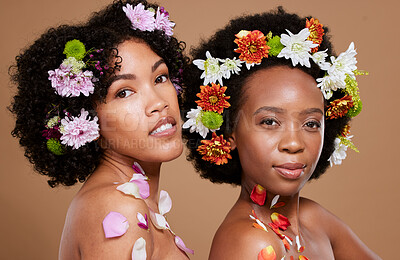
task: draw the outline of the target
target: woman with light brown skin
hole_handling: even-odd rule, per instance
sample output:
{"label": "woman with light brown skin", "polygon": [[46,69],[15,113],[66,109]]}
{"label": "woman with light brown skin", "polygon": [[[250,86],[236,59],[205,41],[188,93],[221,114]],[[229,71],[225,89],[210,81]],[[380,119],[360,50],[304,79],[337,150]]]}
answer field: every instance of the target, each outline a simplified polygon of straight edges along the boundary
{"label": "woman with light brown skin", "polygon": [[178,102],[181,81],[181,71],[186,63],[182,43],[172,36],[174,23],[169,20],[169,14],[161,7],[142,1],[116,1],[103,10],[93,15],[87,24],[76,26],[61,26],[48,31],[18,57],[13,76],[18,88],[11,110],[16,116],[16,126],[12,134],[20,139],[20,143],[26,150],[26,155],[40,173],[49,177],[49,185],[54,187],[60,184],[68,186],[80,181],[85,183],[74,198],[68,211],[60,246],[59,259],[188,259],[187,253],[193,253],[171,229],[164,216],[171,209],[172,203],[167,192],[159,189],[161,163],[176,159],[182,152],[180,113]]}
{"label": "woman with light brown skin", "polygon": [[357,70],[353,42],[346,51],[337,56],[333,53],[327,30],[316,18],[303,18],[279,8],[274,12],[246,16],[231,20],[229,24],[192,52],[193,63],[185,72],[184,109],[188,111],[183,133],[190,151],[189,157],[202,176],[216,183],[228,183],[241,186],[241,192],[238,199],[219,228],[214,238],[209,259],[380,259],[339,219],[314,201],[300,197],[300,191],[309,180],[317,178],[323,174],[329,165],[340,164],[345,157],[347,147],[355,148],[350,139],[348,122],[359,113],[362,105],[359,97],[356,76],[364,73]]}

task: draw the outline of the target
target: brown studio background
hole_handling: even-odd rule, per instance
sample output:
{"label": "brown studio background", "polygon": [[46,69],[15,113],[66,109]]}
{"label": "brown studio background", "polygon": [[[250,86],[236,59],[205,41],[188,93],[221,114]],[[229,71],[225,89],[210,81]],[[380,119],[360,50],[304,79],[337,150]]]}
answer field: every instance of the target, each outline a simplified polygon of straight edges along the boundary
{"label": "brown studio background", "polygon": [[[355,136],[354,141],[361,152],[357,154],[351,150],[343,165],[329,169],[327,174],[304,188],[302,195],[314,199],[333,212],[347,223],[367,245],[385,259],[394,259],[398,240],[400,213],[399,205],[400,197],[399,185],[400,177],[397,163],[399,142],[397,135],[400,129],[398,121],[399,116],[395,108],[395,100],[400,95],[399,84],[395,79],[398,73],[397,64],[400,57],[398,52],[399,36],[396,4],[394,0],[368,1],[350,1],[346,0],[326,1],[252,0],[240,1],[224,0],[220,1],[210,0],[195,1],[189,0],[167,0],[158,2],[164,5],[177,25],[175,32],[180,39],[185,40],[189,47],[197,44],[201,38],[206,38],[232,18],[241,14],[270,10],[280,4],[288,10],[304,15],[313,15],[330,27],[337,53],[345,51],[351,41],[355,42],[358,52],[358,67],[370,71],[370,76],[360,78],[361,96],[364,103],[364,110],[353,122],[352,132]],[[14,122],[6,107],[10,102],[13,89],[10,85],[7,72],[19,50],[29,45],[48,28],[64,23],[74,23],[85,20],[91,12],[99,9],[111,1],[104,0],[73,0],[58,2],[47,0],[31,1],[27,0],[15,1],[0,0],[0,7],[0,58],[1,142],[0,173],[0,251],[3,259],[57,259],[59,241],[68,205],[80,185],[68,188],[49,189],[45,178],[33,172],[32,167],[25,158],[16,140],[9,135]],[[169,222],[174,229],[196,253],[192,259],[207,259],[213,235],[229,209],[237,197],[239,189],[226,185],[215,185],[199,178],[183,154],[179,159],[165,164],[162,170],[161,188],[169,191],[174,203],[172,212],[168,214]]]}

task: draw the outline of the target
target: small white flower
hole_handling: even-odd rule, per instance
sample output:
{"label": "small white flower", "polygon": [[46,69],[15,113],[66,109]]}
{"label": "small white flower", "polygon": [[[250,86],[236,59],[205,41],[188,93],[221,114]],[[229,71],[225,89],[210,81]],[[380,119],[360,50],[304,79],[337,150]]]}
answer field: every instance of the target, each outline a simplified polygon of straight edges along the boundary
{"label": "small white flower", "polygon": [[355,49],[354,48],[354,43],[352,42],[346,51],[342,53],[336,58],[332,56],[330,57],[332,66],[327,70],[329,75],[334,75],[340,77],[345,77],[346,74],[354,78],[354,74],[353,71],[357,69],[356,63],[357,63],[355,56],[357,53]]}
{"label": "small white flower", "polygon": [[330,68],[330,63],[326,61],[326,57],[329,55],[325,52],[327,52],[327,48],[325,51],[319,51],[312,54],[312,58],[315,63],[323,70],[328,70],[329,66]]}
{"label": "small white flower", "polygon": [[223,64],[222,63],[221,68],[224,72],[223,78],[229,79],[231,75],[231,74],[235,74],[239,75],[239,73],[241,70],[241,68],[243,61],[234,57],[235,58],[231,59],[228,58],[224,60],[222,60]]}
{"label": "small white flower", "polygon": [[200,70],[204,70],[200,78],[204,80],[203,85],[206,85],[210,83],[217,83],[218,80],[221,85],[223,85],[223,83],[222,78],[225,72],[224,71],[222,67],[221,69],[220,63],[222,60],[217,58],[213,58],[210,53],[211,52],[207,51],[206,54],[207,59],[205,60],[197,59],[193,61],[193,65],[194,63]]}
{"label": "small white flower", "polygon": [[345,77],[347,76],[340,74],[336,75],[327,75],[322,78],[317,78],[316,80],[318,84],[317,85],[321,90],[323,94],[325,99],[327,100],[331,98],[333,94],[333,91],[335,91],[340,88],[341,89],[345,88],[346,86],[345,81]]}
{"label": "small white flower", "polygon": [[183,125],[182,127],[185,129],[190,128],[190,133],[197,132],[204,138],[206,138],[207,134],[208,134],[209,130],[208,128],[204,126],[201,120],[202,114],[203,113],[202,108],[198,106],[197,109],[192,109],[187,113],[186,117],[189,118]]}
{"label": "small white flower", "polygon": [[50,119],[49,120],[47,123],[47,128],[52,128],[57,125],[60,119],[60,117],[59,116],[55,116]]}
{"label": "small white flower", "polygon": [[68,57],[68,58],[63,60],[62,66],[66,67],[70,67],[73,74],[79,74],[84,67],[85,67],[85,63],[82,61],[77,61],[75,57]]}
{"label": "small white flower", "polygon": [[295,66],[299,63],[303,66],[309,67],[310,69],[311,65],[309,59],[312,57],[310,53],[311,49],[318,46],[318,44],[315,44],[311,41],[307,40],[310,33],[308,28],[305,28],[297,34],[293,34],[288,30],[286,30],[289,35],[285,34],[281,34],[281,43],[285,46],[277,56],[279,58],[283,57],[287,59],[292,59],[292,65]]}
{"label": "small white flower", "polygon": [[[343,159],[344,160],[346,157],[346,152],[348,147],[342,143],[340,139],[338,138],[336,138],[334,142],[335,150],[332,154],[328,160],[330,163],[331,168],[333,165],[333,164],[337,165],[341,165]],[[350,140],[350,139],[352,136],[345,137]]]}

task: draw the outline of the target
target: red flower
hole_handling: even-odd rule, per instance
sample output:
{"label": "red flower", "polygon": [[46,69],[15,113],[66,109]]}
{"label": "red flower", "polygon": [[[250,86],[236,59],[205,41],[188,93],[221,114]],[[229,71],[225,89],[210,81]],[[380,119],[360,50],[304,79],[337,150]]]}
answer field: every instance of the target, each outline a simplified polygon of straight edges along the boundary
{"label": "red flower", "polygon": [[216,112],[220,114],[222,114],[224,108],[228,108],[230,105],[226,100],[230,98],[230,97],[225,95],[224,93],[227,88],[228,87],[222,87],[218,84],[211,83],[212,85],[211,87],[207,85],[208,86],[200,86],[201,92],[196,95],[196,96],[200,98],[201,100],[196,101],[196,102],[203,110]]}
{"label": "red flower", "polygon": [[283,230],[286,230],[288,226],[290,226],[291,225],[288,219],[284,216],[278,213],[272,213],[271,215],[271,219],[274,224],[279,228]]}
{"label": "red flower", "polygon": [[202,159],[206,161],[209,161],[218,165],[224,164],[228,162],[228,159],[232,159],[232,158],[230,154],[230,143],[227,141],[223,139],[223,135],[217,136],[215,132],[213,132],[212,135],[212,139],[210,140],[201,140],[202,145],[199,146],[197,150],[201,155],[203,155]]}
{"label": "red flower", "polygon": [[263,58],[267,58],[269,51],[270,47],[266,43],[266,36],[260,31],[256,30],[252,31],[248,31],[242,30],[238,34],[234,35],[238,38],[233,41],[238,45],[238,48],[233,51],[240,53],[239,59],[248,63],[260,63]]}
{"label": "red flower", "polygon": [[255,185],[251,193],[250,197],[253,202],[261,206],[264,205],[266,197],[266,192],[265,188],[260,185],[256,184],[258,185]]}
{"label": "red flower", "polygon": [[336,119],[342,117],[346,115],[350,108],[354,107],[354,103],[351,96],[349,95],[345,95],[345,96],[339,99],[333,100],[335,101],[330,102],[330,104],[327,111],[326,110],[326,115],[328,119]]}
{"label": "red flower", "polygon": [[319,23],[319,20],[317,19],[311,18],[309,21],[307,18],[306,23],[306,28],[308,28],[310,32],[310,34],[307,40],[311,41],[316,44],[318,44],[318,46],[312,49],[311,52],[313,53],[318,51],[318,48],[322,41],[322,36],[323,38],[324,32],[323,25]]}
{"label": "red flower", "polygon": [[279,227],[276,224],[272,223],[268,223],[269,227],[281,238],[279,239],[285,239],[285,235],[283,235],[280,231]]}

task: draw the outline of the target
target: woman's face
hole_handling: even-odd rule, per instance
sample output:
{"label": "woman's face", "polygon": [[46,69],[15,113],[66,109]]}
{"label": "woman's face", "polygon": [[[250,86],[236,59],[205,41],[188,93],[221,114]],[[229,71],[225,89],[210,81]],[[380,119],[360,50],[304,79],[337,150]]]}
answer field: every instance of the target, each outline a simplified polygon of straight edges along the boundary
{"label": "woman's face", "polygon": [[245,99],[238,116],[238,123],[230,139],[233,148],[238,149],[239,156],[243,171],[242,184],[251,190],[256,183],[264,187],[270,192],[287,196],[295,194],[301,189],[310,177],[316,166],[323,146],[324,128],[324,101],[323,96],[313,77],[300,70],[282,66],[260,70],[251,76],[243,86]]}
{"label": "woman's face", "polygon": [[162,162],[174,159],[182,153],[180,113],[175,89],[170,80],[168,68],[163,59],[153,52],[147,44],[139,41],[130,40],[122,43],[118,46],[118,55],[122,57],[121,69],[117,70],[108,91],[105,103],[99,103],[96,109],[99,117],[101,140],[101,144],[104,149],[113,151],[120,155],[139,161],[148,162]]}

